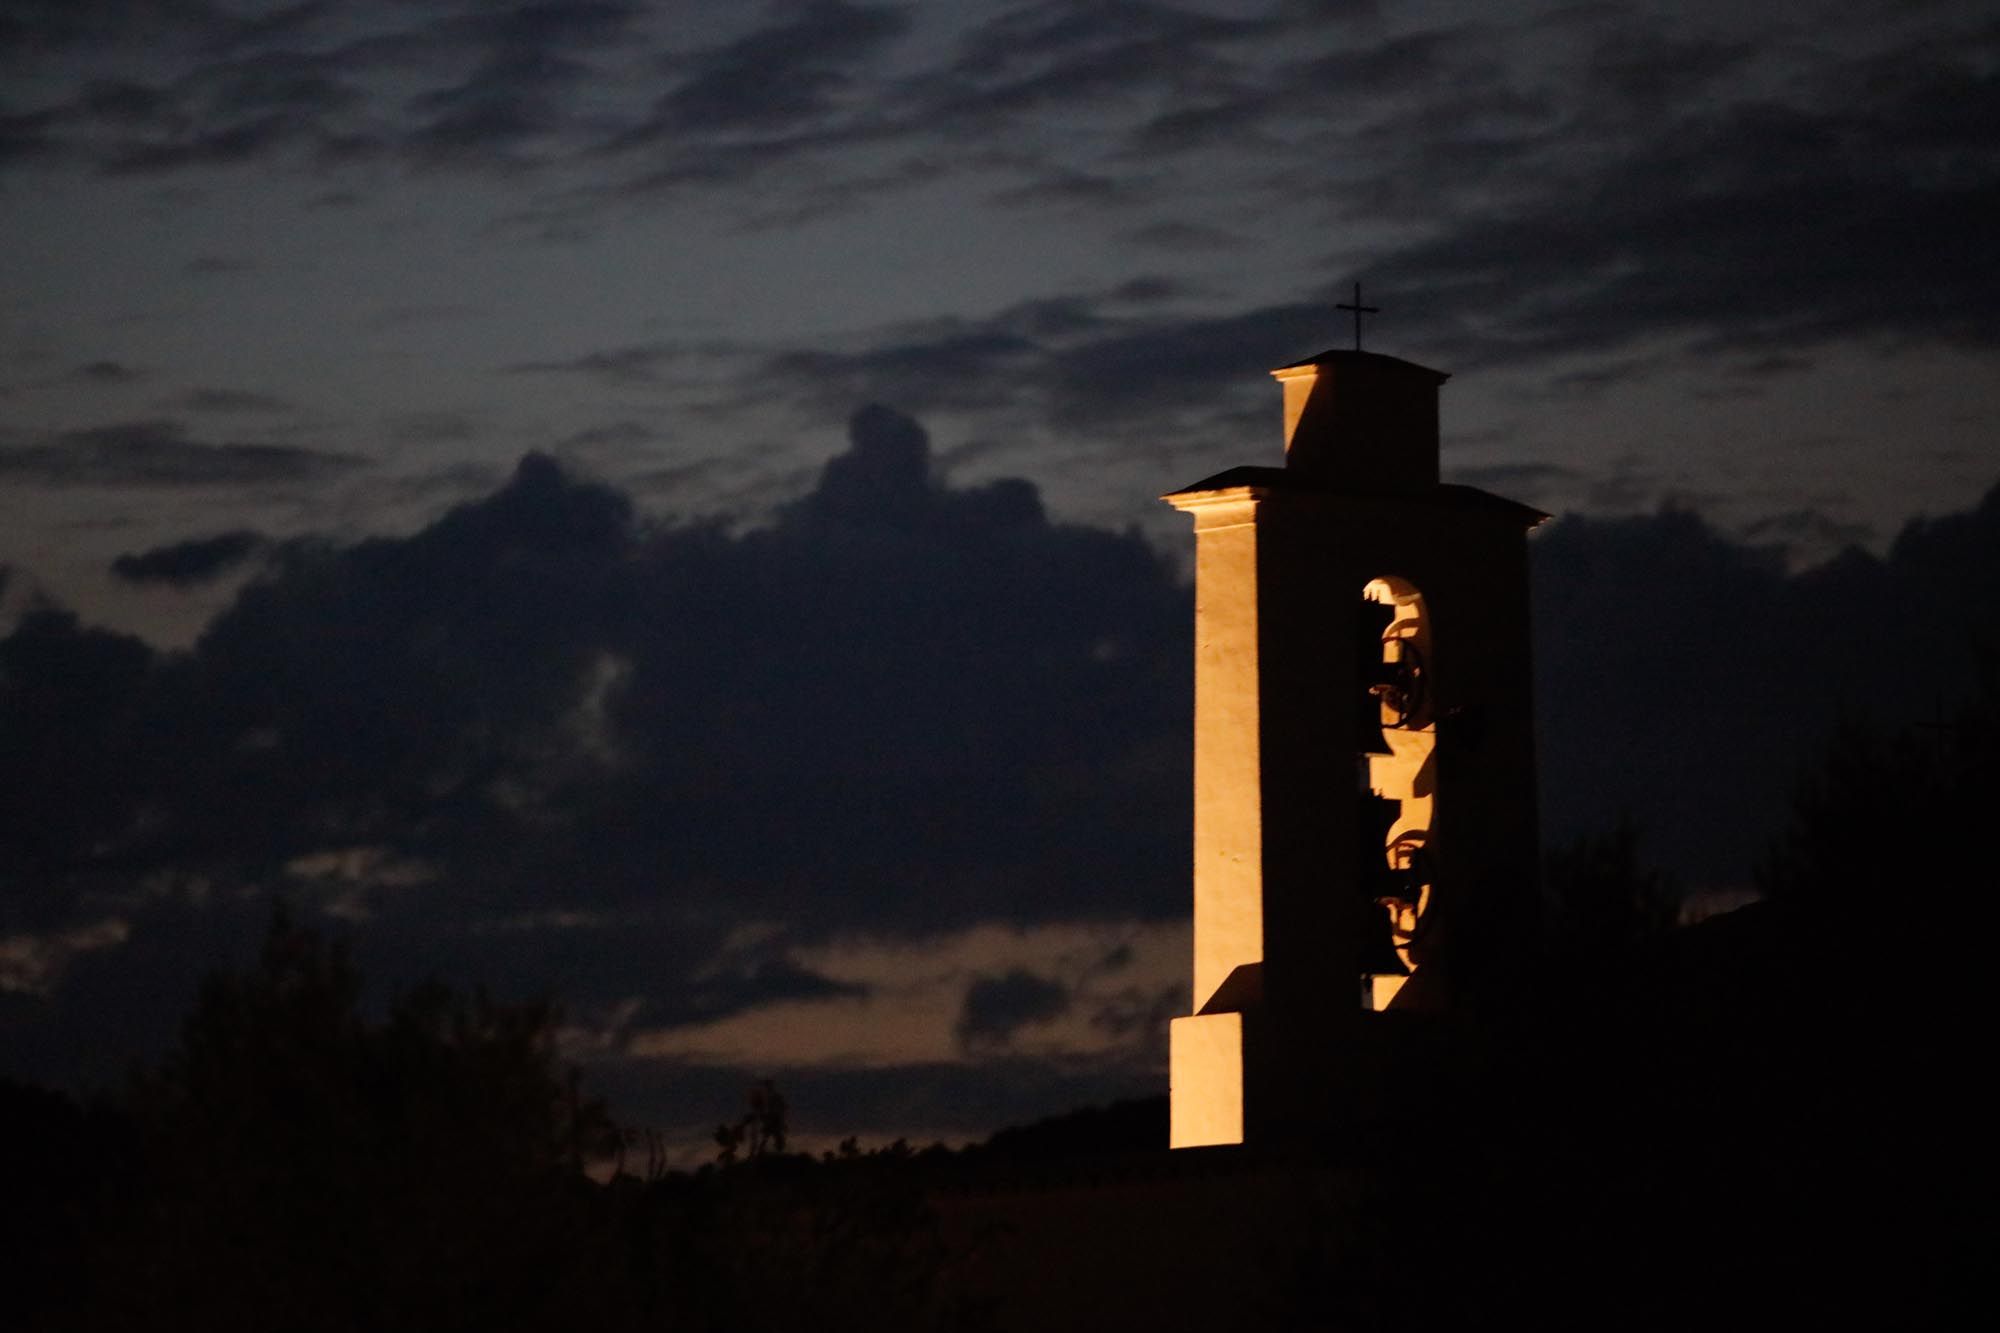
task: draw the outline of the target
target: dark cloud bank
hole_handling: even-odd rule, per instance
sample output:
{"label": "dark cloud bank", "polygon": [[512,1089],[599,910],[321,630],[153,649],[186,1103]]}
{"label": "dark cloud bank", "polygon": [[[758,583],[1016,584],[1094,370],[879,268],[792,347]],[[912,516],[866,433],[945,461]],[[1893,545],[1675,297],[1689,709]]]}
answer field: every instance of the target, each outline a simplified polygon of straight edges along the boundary
{"label": "dark cloud bank", "polygon": [[[1136,537],[1050,523],[1026,480],[959,489],[939,483],[921,427],[892,410],[866,408],[813,490],[761,531],[649,526],[622,495],[531,455],[503,489],[408,538],[283,545],[188,654],[164,656],[49,607],[31,610],[0,644],[0,1045],[7,1067],[35,1077],[106,1078],[169,1032],[197,974],[259,933],[274,895],[345,921],[372,976],[403,984],[427,973],[561,996],[581,1022],[656,1025],[713,1017],[772,999],[851,992],[788,961],[785,945],[850,930],[913,934],[976,923],[1171,917],[1187,911],[1191,596],[1173,566]],[[1761,842],[1779,828],[1793,777],[1844,711],[1909,726],[1964,691],[2000,600],[2000,489],[1969,512],[1911,525],[1882,559],[1859,552],[1795,577],[1772,552],[1730,543],[1690,514],[1558,523],[1535,545],[1544,803],[1556,839],[1635,814],[1652,855],[1693,886],[1744,882]],[[832,1121],[990,1124],[1140,1088],[1152,1071],[1044,1068],[1000,1055],[990,1066],[802,1074],[795,1086]],[[612,1060],[599,1079],[638,1116],[710,1115],[734,1098],[740,1072]],[[960,1035],[999,1052],[1019,1024],[1061,1013],[1067,997],[1049,978],[1013,971],[974,986]],[[157,578],[195,577],[250,552],[245,533],[135,556]]]}
{"label": "dark cloud bank", "polygon": [[265,546],[265,540],[254,531],[236,530],[205,538],[197,538],[118,556],[112,563],[112,574],[128,582],[188,586],[207,582],[241,566]]}
{"label": "dark cloud bank", "polygon": [[[480,974],[507,990],[553,990],[585,1017],[597,1006],[642,995],[648,1024],[711,1016],[812,982],[751,956],[729,976],[708,968],[733,930],[763,922],[778,928],[765,949],[839,930],[923,930],[993,920],[1160,915],[1181,898],[1188,801],[1183,719],[1190,687],[1186,592],[1139,537],[1050,524],[1029,482],[950,490],[932,478],[925,433],[909,419],[877,407],[855,415],[851,449],[830,461],[818,487],[767,529],[736,538],[710,526],[649,530],[623,496],[530,456],[503,490],[407,539],[284,547],[188,654],[167,658],[52,609],[32,613],[0,647],[5,733],[6,934],[31,935],[53,953],[74,922],[130,920],[123,946],[73,950],[61,986],[6,998],[15,1062],[104,1052],[187,994],[185,973],[259,920],[273,891],[349,918],[378,975]],[[134,556],[126,573],[190,574],[238,551],[231,537]]]}

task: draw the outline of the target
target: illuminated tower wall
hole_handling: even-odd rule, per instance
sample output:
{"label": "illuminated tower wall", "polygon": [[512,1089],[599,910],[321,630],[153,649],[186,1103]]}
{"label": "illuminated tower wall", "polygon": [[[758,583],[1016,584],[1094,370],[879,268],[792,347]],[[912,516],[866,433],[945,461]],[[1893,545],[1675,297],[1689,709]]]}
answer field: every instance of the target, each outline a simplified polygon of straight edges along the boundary
{"label": "illuminated tower wall", "polygon": [[1353,1055],[1393,1013],[1462,1009],[1527,954],[1535,916],[1537,837],[1525,534],[1544,514],[1476,489],[1439,483],[1437,393],[1447,376],[1390,356],[1335,350],[1274,372],[1284,389],[1285,466],[1235,468],[1163,497],[1192,517],[1197,538],[1193,1014],[1172,1023],[1172,1141],[1175,1147],[1309,1139],[1351,1096]]}

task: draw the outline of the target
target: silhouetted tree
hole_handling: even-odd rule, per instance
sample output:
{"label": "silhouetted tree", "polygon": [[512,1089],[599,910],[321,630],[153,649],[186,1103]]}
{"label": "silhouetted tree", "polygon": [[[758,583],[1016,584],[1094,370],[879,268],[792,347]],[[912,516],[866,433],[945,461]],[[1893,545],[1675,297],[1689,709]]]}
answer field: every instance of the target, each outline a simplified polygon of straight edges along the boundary
{"label": "silhouetted tree", "polygon": [[1606,832],[1584,835],[1545,854],[1545,881],[1548,904],[1548,926],[1558,952],[1620,951],[1673,924],[1678,905],[1678,890],[1665,874],[1640,862],[1640,831],[1637,823],[1628,813]]}
{"label": "silhouetted tree", "polygon": [[99,1097],[83,1103],[65,1094],[0,1077],[0,1291],[6,1292],[7,1324],[36,1328],[51,1311],[92,1280],[91,1244],[112,1216],[127,1204],[134,1166],[132,1125],[107,1101]]}
{"label": "silhouetted tree", "polygon": [[170,1315],[174,1326],[308,1329],[553,1327],[602,1315],[595,1240],[584,1161],[612,1144],[613,1129],[601,1105],[582,1099],[554,1060],[554,1011],[546,1004],[509,1005],[428,983],[396,999],[378,1022],[363,1015],[359,980],[343,949],[279,915],[252,970],[210,976],[174,1050],[159,1068],[137,1078],[128,1096],[144,1166],[138,1201],[100,1241],[95,1290],[55,1325],[128,1328]]}
{"label": "silhouetted tree", "polygon": [[1810,902],[1851,912],[1880,913],[1891,932],[1899,925],[1918,951],[1962,933],[1972,921],[1990,921],[2000,868],[1984,836],[2000,798],[2000,657],[1987,653],[1976,693],[1951,714],[1939,707],[1931,717],[1892,733],[1851,724],[1841,729],[1819,766],[1801,778],[1788,827],[1759,864],[1758,885],[1773,900]]}
{"label": "silhouetted tree", "polygon": [[714,1137],[718,1147],[718,1163],[725,1165],[736,1163],[740,1153],[752,1161],[768,1153],[779,1154],[784,1152],[788,1131],[788,1105],[771,1080],[765,1079],[752,1086],[747,1096],[748,1106],[746,1113],[735,1122],[718,1125]]}
{"label": "silhouetted tree", "polygon": [[134,1078],[118,1102],[90,1112],[58,1094],[0,1083],[0,1108],[26,1127],[4,1155],[4,1235],[14,1265],[34,1263],[33,1280],[11,1282],[6,1326],[42,1330],[189,1329],[360,1330],[792,1330],[865,1326],[886,1331],[969,1327],[920,1159],[901,1144],[879,1153],[786,1154],[786,1102],[768,1081],[753,1089],[748,1114],[724,1133],[731,1165],[595,1184],[584,1168],[628,1138],[555,1059],[555,1011],[547,1003],[505,1004],[429,982],[397,997],[372,1018],[344,947],[277,915],[254,967],[210,976],[167,1059]]}
{"label": "silhouetted tree", "polygon": [[930,1200],[937,1169],[948,1170],[952,1154],[940,1147],[916,1154],[903,1141],[877,1151],[862,1151],[852,1138],[819,1158],[780,1150],[786,1131],[787,1106],[769,1079],[751,1088],[748,1113],[718,1130],[719,1161],[696,1172],[616,1177],[602,1193],[625,1264],[605,1278],[625,1285],[627,1305],[642,1326],[723,1333],[859,1328],[893,1331],[984,1329],[960,1276],[965,1255],[946,1238]]}

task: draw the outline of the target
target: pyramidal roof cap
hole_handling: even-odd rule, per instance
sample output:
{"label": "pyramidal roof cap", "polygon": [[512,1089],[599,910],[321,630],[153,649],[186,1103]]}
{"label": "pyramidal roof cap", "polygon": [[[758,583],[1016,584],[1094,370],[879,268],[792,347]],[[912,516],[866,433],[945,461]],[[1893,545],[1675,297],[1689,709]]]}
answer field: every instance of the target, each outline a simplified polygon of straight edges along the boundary
{"label": "pyramidal roof cap", "polygon": [[1326,365],[1367,364],[1386,369],[1394,368],[1431,377],[1439,385],[1451,378],[1449,374],[1400,358],[1379,353],[1340,348],[1332,348],[1303,359],[1275,368],[1271,373],[1276,375],[1286,371],[1299,370]]}

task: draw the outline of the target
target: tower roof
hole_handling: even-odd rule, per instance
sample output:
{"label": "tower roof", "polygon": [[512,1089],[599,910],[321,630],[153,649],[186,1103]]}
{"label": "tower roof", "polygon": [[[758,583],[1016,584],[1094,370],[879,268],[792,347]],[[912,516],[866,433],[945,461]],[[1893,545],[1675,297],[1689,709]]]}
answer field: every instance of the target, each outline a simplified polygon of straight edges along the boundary
{"label": "tower roof", "polygon": [[1386,354],[1334,347],[1270,371],[1284,389],[1285,466],[1236,466],[1161,497],[1177,504],[1196,496],[1243,490],[1267,495],[1298,494],[1425,497],[1450,507],[1509,518],[1531,528],[1550,517],[1543,512],[1472,487],[1441,483],[1439,466],[1438,389],[1451,377],[1445,372]]}
{"label": "tower roof", "polygon": [[1309,368],[1369,364],[1379,365],[1387,373],[1408,373],[1414,376],[1429,377],[1434,384],[1441,385],[1450,378],[1449,373],[1440,371],[1400,358],[1379,353],[1340,348],[1332,348],[1303,359],[1272,369],[1271,374],[1275,377],[1283,377],[1285,373]]}
{"label": "tower roof", "polygon": [[1448,375],[1392,356],[1355,350],[1330,349],[1271,371],[1283,389],[1285,467],[1359,491],[1422,491],[1438,484],[1438,392]]}
{"label": "tower roof", "polygon": [[[1183,498],[1228,491],[1241,490],[1265,494],[1352,495],[1357,492],[1335,480],[1304,473],[1294,468],[1238,465],[1161,496],[1170,503]],[[1424,493],[1429,502],[1474,513],[1485,513],[1512,519],[1531,529],[1550,518],[1546,512],[1475,487],[1452,483],[1442,483]]]}

